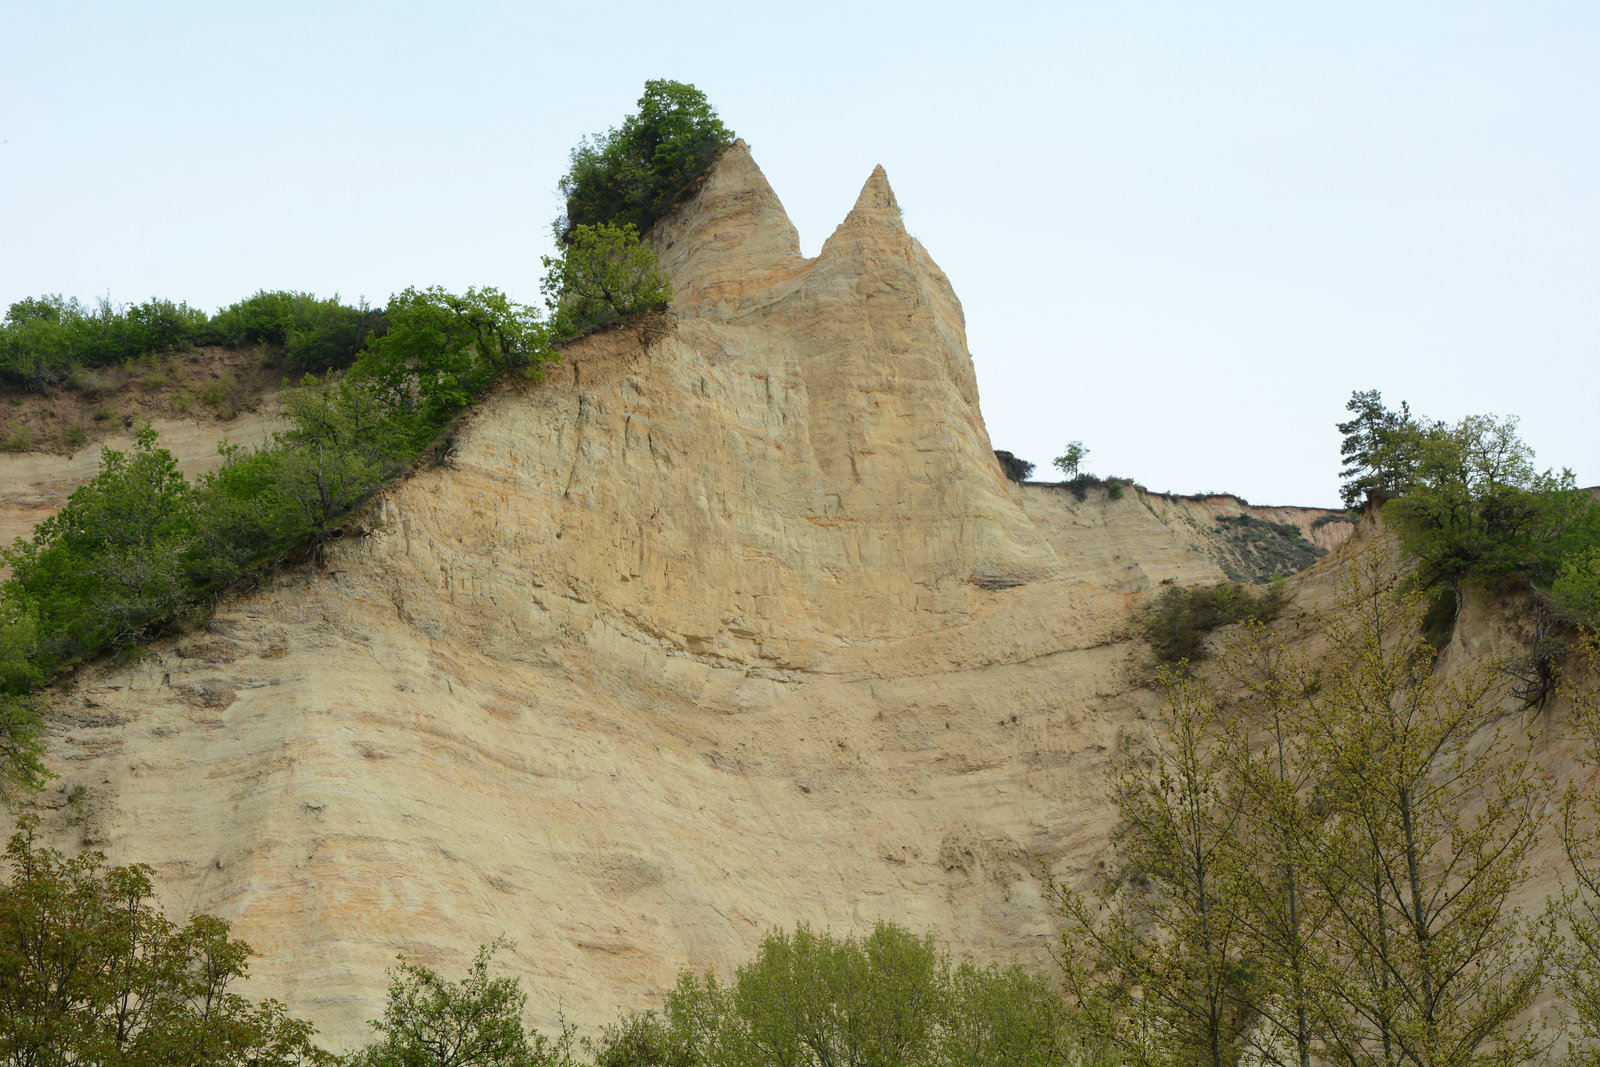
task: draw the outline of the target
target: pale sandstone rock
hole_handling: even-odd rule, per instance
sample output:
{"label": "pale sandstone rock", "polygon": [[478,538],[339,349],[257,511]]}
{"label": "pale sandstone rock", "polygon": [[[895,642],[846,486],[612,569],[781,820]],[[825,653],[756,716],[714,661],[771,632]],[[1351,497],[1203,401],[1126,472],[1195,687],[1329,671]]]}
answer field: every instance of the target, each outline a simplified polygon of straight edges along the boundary
{"label": "pale sandstone rock", "polygon": [[656,1001],[682,966],[730,972],[770,927],[806,920],[844,933],[886,918],[932,931],[954,954],[1047,963],[1056,921],[1039,870],[1074,879],[1094,868],[1107,842],[1105,760],[1157,699],[1140,686],[1145,652],[1123,636],[1129,605],[1149,586],[1221,579],[1192,523],[1206,508],[1130,493],[1117,503],[1006,482],[989,450],[960,308],[945,276],[906,231],[881,168],[816,259],[802,259],[792,225],[741,142],[652,236],[676,284],[673,322],[588,337],[538,386],[509,382],[463,423],[451,466],[416,472],[372,507],[366,536],[337,544],[324,574],[284,573],[274,585],[224,603],[206,630],[163,643],[133,665],[91,667],[59,701],[50,750],[61,788],[46,804],[53,841],[154,865],[167,909],[217,912],[257,948],[249,992],[278,997],[316,1021],[334,1048],[364,1041],[396,952],[459,973],[476,945],[505,933],[516,945],[501,961],[523,980],[539,1022],[597,1023]]}

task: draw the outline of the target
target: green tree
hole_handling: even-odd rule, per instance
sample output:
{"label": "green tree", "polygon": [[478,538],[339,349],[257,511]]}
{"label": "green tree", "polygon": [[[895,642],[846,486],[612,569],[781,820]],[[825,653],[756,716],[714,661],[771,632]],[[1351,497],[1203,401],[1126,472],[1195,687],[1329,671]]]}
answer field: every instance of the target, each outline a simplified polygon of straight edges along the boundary
{"label": "green tree", "polygon": [[898,927],[880,923],[863,943],[815,934],[803,923],[789,936],[777,931],[764,940],[754,962],[741,968],[731,989],[733,1012],[738,1023],[725,1040],[743,1063],[836,1064],[883,1065],[924,1062],[932,1045],[936,1022],[944,1009],[944,991],[937,979],[940,961],[930,938],[919,939]]}
{"label": "green tree", "polygon": [[371,380],[353,375],[321,379],[308,375],[297,389],[286,390],[282,397],[285,416],[291,420],[293,427],[275,437],[272,475],[273,489],[295,505],[300,515],[299,527],[315,539],[324,539],[333,523],[412,459],[414,444],[408,423],[397,418]]}
{"label": "green tree", "polygon": [[1419,560],[1419,579],[1425,584],[1459,581],[1470,576],[1520,576],[1546,589],[1559,573],[1562,559],[1600,543],[1600,510],[1588,493],[1577,488],[1570,471],[1536,473],[1532,451],[1517,434],[1515,417],[1469,416],[1453,426],[1434,424],[1416,439],[1414,473],[1403,493],[1384,507],[1384,516],[1396,529],[1407,551]]}
{"label": "green tree", "polygon": [[321,300],[312,293],[262,290],[219,311],[209,322],[209,332],[224,344],[236,348],[249,343],[274,345],[282,350],[289,367],[306,372],[325,372],[330,368],[347,366],[356,356],[370,332],[383,330],[383,314],[364,306],[344,306],[337,296]]}
{"label": "green tree", "polygon": [[542,365],[558,357],[548,346],[548,332],[536,309],[510,301],[500,290],[470,288],[460,296],[435,287],[423,290],[410,288],[392,297],[386,310],[387,332],[370,338],[352,370],[353,377],[370,382],[394,416],[409,421],[414,445],[420,448],[436,431],[480,394],[504,370],[515,370],[536,378]]}
{"label": "green tree", "polygon": [[1082,462],[1088,455],[1090,450],[1084,447],[1082,441],[1074,440],[1068,444],[1063,454],[1052,460],[1052,464],[1060,470],[1065,478],[1070,480],[1076,478],[1080,475]]}
{"label": "green tree", "polygon": [[566,245],[578,226],[630,225],[643,234],[687,186],[706,169],[735,137],[722,123],[703,93],[690,84],[667,80],[647,80],[636,114],[627,116],[621,126],[582,141],[572,153],[568,172],[560,179],[559,188],[567,209],[555,226],[558,239]]}
{"label": "green tree", "polygon": [[166,919],[154,904],[147,867],[107,867],[97,852],[67,859],[37,842],[35,820],[25,819],[5,850],[9,876],[0,886],[0,1063],[9,1067],[84,1064],[148,1067],[183,1064],[199,1067],[282,1067],[333,1062],[312,1044],[313,1026],[288,1016],[276,1001],[253,1005],[228,988],[246,975],[249,945],[229,938],[227,924],[211,916],[194,916],[180,927]]}
{"label": "green tree", "polygon": [[1251,1006],[1259,1021],[1247,1031],[1250,1048],[1261,1061],[1283,1067],[1309,1067],[1321,1050],[1321,1033],[1315,999],[1318,977],[1318,940],[1326,925],[1336,885],[1332,879],[1312,877],[1311,869],[1334,827],[1315,801],[1317,765],[1307,755],[1303,710],[1318,686],[1317,673],[1260,620],[1248,620],[1229,643],[1221,667],[1242,718],[1257,724],[1254,732],[1240,728],[1222,742],[1229,778],[1240,799],[1238,888],[1245,949],[1257,977]]}
{"label": "green tree", "polygon": [[[1573,1016],[1577,1039],[1568,1050],[1568,1062],[1586,1067],[1600,1066],[1600,796],[1570,783],[1563,797],[1563,841],[1575,884],[1570,887],[1565,912],[1567,936],[1557,959],[1556,975]],[[1584,757],[1590,768],[1600,764],[1600,664],[1600,634],[1590,630],[1581,635],[1562,678],[1561,691],[1576,733],[1586,746]]]}
{"label": "green tree", "polygon": [[1425,607],[1418,593],[1400,596],[1392,562],[1375,553],[1360,561],[1340,596],[1340,610],[1321,622],[1330,649],[1306,716],[1306,758],[1319,772],[1315,789],[1340,831],[1324,838],[1308,871],[1333,904],[1322,939],[1320,1019],[1331,1055],[1353,1066],[1411,1063],[1421,1067],[1454,1067],[1492,1059],[1519,1063],[1533,1054],[1532,1032],[1519,1020],[1540,987],[1552,948],[1547,932],[1534,928],[1510,901],[1529,876],[1529,855],[1538,833],[1541,809],[1530,765],[1492,721],[1498,708],[1491,678],[1480,671],[1446,683],[1433,673],[1435,654],[1420,630]]}
{"label": "green tree", "polygon": [[1343,438],[1340,452],[1346,467],[1339,472],[1342,478],[1341,497],[1347,509],[1360,508],[1370,491],[1391,497],[1402,492],[1410,485],[1415,470],[1417,441],[1424,428],[1411,414],[1407,403],[1403,402],[1397,412],[1384,408],[1379,390],[1354,391],[1346,406],[1353,418],[1336,426]]}
{"label": "green tree", "polygon": [[1057,887],[1066,921],[1061,958],[1066,987],[1095,1039],[1115,1049],[1125,1064],[1231,1067],[1242,1053],[1254,992],[1244,956],[1248,931],[1242,920],[1239,823],[1242,813],[1239,795],[1227,779],[1226,765],[1208,733],[1217,713],[1213,697],[1199,682],[1165,673],[1167,693],[1152,751],[1128,755],[1118,766],[1112,795],[1119,815],[1113,838],[1119,860],[1115,880],[1099,887],[1097,903],[1065,886]]}
{"label": "green tree", "polygon": [[587,1045],[600,1067],[965,1067],[1061,1067],[1075,1060],[1068,1039],[1068,1019],[1057,991],[1046,981],[1016,965],[980,967],[969,962],[955,966],[934,948],[931,937],[919,938],[893,923],[879,923],[866,938],[839,938],[799,925],[792,934],[776,930],[763,940],[754,959],[739,968],[733,982],[723,986],[713,976],[682,973],[666,1000],[664,1012],[628,1016]]}
{"label": "green tree", "polygon": [[595,226],[579,225],[573,229],[563,256],[542,259],[547,272],[542,287],[553,316],[554,329],[558,336],[571,336],[587,328],[609,325],[638,312],[669,307],[673,294],[670,281],[661,269],[654,250],[640,242],[638,233],[631,224],[620,227],[603,223]]}
{"label": "green tree", "polygon": [[44,725],[42,713],[46,706],[44,698],[32,691],[45,675],[35,656],[38,645],[36,612],[31,605],[20,601],[12,589],[0,587],[0,806],[13,804],[21,795],[39,788],[52,776],[44,764]]}
{"label": "green tree", "polygon": [[1070,1022],[1058,989],[1016,964],[1005,967],[993,964],[981,968],[967,960],[949,973],[948,1007],[938,1031],[933,1063],[942,1067],[1042,1067],[1086,1062],[1090,1057],[1079,1056],[1069,1040]]}
{"label": "green tree", "polygon": [[170,452],[157,446],[157,433],[147,425],[139,430],[132,452],[104,449],[97,477],[74,491],[60,511],[39,524],[32,539],[0,552],[0,558],[13,569],[8,594],[36,615],[39,656],[50,666],[103,645],[131,641],[153,621],[173,611],[190,591],[184,560],[194,534],[196,518],[192,491]]}
{"label": "green tree", "polygon": [[389,973],[391,979],[383,1015],[369,1024],[381,1036],[377,1042],[347,1058],[350,1067],[559,1067],[570,1064],[571,1033],[566,1028],[556,1041],[524,1027],[523,1014],[527,998],[515,978],[489,976],[493,954],[505,944],[503,940],[480,947],[464,978],[449,983],[432,970],[402,958]]}
{"label": "green tree", "polygon": [[1122,887],[1104,893],[1102,914],[1067,893],[1066,973],[1069,987],[1128,1060],[1156,1063],[1231,1063],[1246,1044],[1267,1063],[1335,1062],[1354,1067],[1452,1067],[1524,1060],[1534,1052],[1533,1033],[1523,1020],[1554,951],[1549,927],[1522,914],[1510,901],[1525,886],[1543,807],[1521,746],[1496,728],[1500,690],[1484,672],[1447,682],[1434,675],[1435,652],[1422,635],[1423,600],[1417,592],[1402,597],[1394,559],[1373,552],[1357,562],[1332,614],[1308,619],[1322,648],[1314,665],[1297,661],[1259,626],[1242,631],[1219,668],[1241,693],[1239,709],[1252,722],[1211,729],[1210,688],[1192,679],[1168,698],[1163,746],[1147,761],[1124,763],[1115,792]]}
{"label": "green tree", "polygon": [[1600,543],[1587,548],[1577,547],[1562,558],[1559,573],[1550,590],[1558,607],[1567,620],[1592,632],[1600,629]]}

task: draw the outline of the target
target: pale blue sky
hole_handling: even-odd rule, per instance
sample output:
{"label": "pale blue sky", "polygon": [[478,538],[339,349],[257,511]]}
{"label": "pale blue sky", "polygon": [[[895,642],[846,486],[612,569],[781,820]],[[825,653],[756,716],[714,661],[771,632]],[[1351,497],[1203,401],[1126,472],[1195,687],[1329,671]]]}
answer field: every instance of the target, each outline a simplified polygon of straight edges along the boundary
{"label": "pale blue sky", "polygon": [[1337,420],[1352,389],[1376,388],[1430,416],[1516,412],[1541,464],[1573,466],[1584,483],[1600,482],[1600,144],[1600,6],[1592,3],[1156,3],[457,4],[211,3],[28,5],[6,13],[0,48],[0,303],[46,292],[129,301],[160,294],[212,310],[265,286],[383,300],[405,285],[494,285],[535,303],[557,180],[577,139],[621,120],[649,77],[695,82],[750,145],[814,255],[877,162],[886,166],[910,227],[950,276],[964,304],[990,437],[1041,467],[1073,437],[1092,448],[1088,468],[1180,492],[1227,488],[1260,503],[1337,504]]}

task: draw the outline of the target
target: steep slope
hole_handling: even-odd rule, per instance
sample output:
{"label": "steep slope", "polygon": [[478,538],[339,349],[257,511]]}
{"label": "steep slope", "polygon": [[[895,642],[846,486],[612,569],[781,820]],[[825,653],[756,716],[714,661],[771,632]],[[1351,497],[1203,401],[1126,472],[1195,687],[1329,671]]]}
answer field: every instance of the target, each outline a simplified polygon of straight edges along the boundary
{"label": "steep slope", "polygon": [[1132,595],[1156,583],[1217,580],[1222,574],[1184,509],[1131,493],[1117,502],[1004,481],[982,422],[960,306],[943,274],[905,229],[881,168],[816,258],[804,260],[782,207],[740,142],[723,157],[694,196],[652,232],[679,295],[668,319],[584,339],[541,386],[509,382],[467,420],[448,465],[419,472],[385,495],[319,574],[294,573],[222,606],[206,630],[164,643],[132,663],[90,668],[58,703],[47,827],[58,843],[153,864],[168,908],[218,912],[258,949],[252,988],[314,1018],[335,1047],[362,1040],[395,952],[455,970],[478,944],[505,933],[540,1020],[600,1021],[659,994],[680,966],[731,968],[770,926],[803,920],[850,930],[884,917],[936,929],[955,953],[1044,961],[1055,921],[1039,880],[1041,860],[1065,876],[1092,866],[1107,834],[1100,768],[1154,697],[1129,682],[1142,652],[1120,639]]}

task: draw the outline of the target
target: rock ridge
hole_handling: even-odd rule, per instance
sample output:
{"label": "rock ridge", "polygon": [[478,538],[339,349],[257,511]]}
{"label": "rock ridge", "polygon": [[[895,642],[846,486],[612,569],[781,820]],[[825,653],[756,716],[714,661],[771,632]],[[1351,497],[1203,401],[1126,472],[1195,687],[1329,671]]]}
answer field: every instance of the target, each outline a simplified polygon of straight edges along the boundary
{"label": "rock ridge", "polygon": [[364,1040],[395,952],[455,973],[477,945],[506,933],[516,944],[505,958],[545,1027],[558,1009],[588,1025],[657,999],[681,966],[729,972],[773,924],[859,929],[881,918],[935,930],[956,955],[1047,962],[1055,920],[1037,860],[1062,876],[1091,869],[1105,843],[1104,762],[1155,699],[1137,682],[1141,651],[1120,635],[1142,589],[1222,578],[1183,510],[1011,484],[1000,474],[982,418],[960,305],[945,275],[906,230],[881,166],[817,257],[804,259],[792,224],[742,141],[649,234],[676,286],[671,325],[660,337],[622,328],[579,339],[543,385],[507,381],[461,425],[452,466],[416,471],[373,505],[366,537],[333,544],[324,573],[290,575],[222,605],[206,630],[158,643],[137,663],[93,665],[59,703],[49,741],[61,788],[44,802],[51,841],[152,864],[168,909],[217,912],[257,948],[250,993],[276,996],[316,1021],[335,1048]]}

